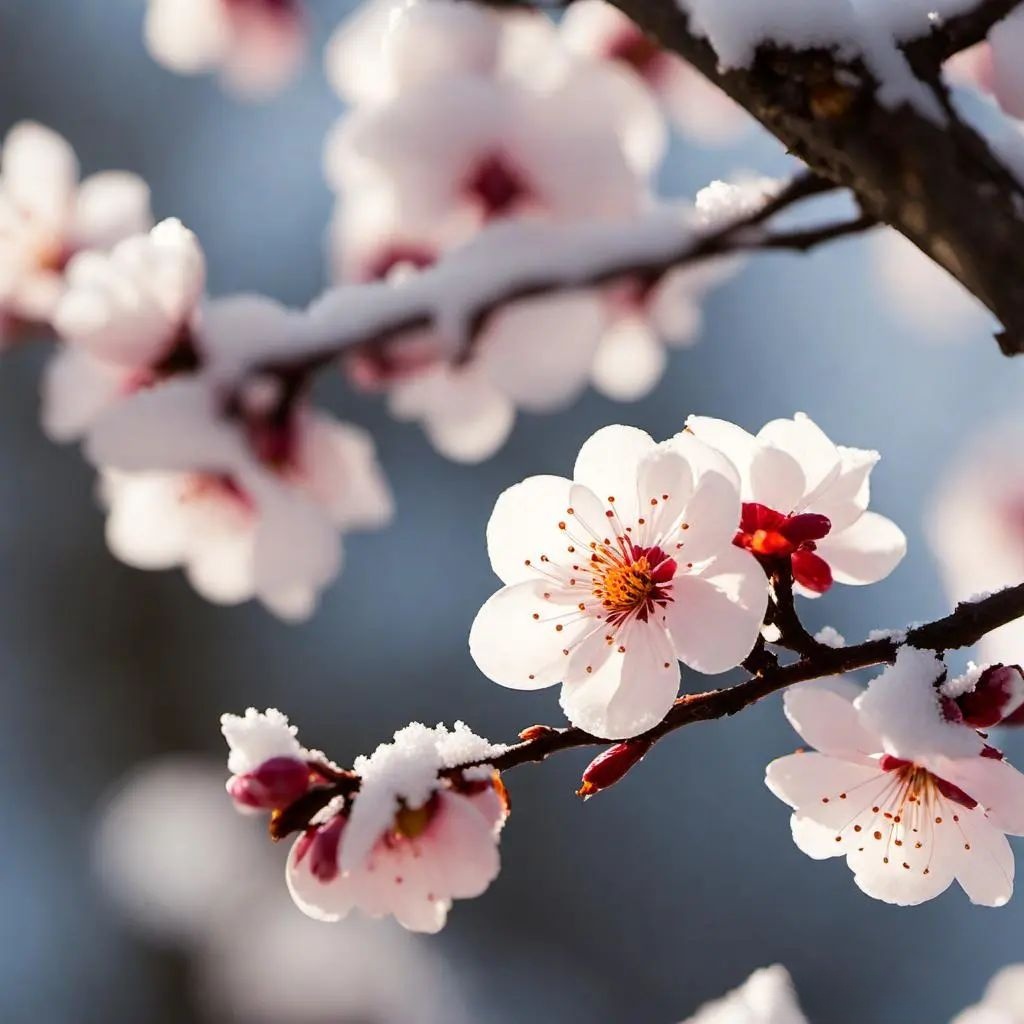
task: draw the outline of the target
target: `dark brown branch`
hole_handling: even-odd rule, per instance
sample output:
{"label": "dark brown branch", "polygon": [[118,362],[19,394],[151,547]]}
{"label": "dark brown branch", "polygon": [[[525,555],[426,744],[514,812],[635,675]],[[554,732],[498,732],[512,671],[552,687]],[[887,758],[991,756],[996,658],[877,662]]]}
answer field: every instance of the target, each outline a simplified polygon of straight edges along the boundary
{"label": "dark brown branch", "polygon": [[937,20],[927,35],[904,43],[903,48],[914,65],[920,68],[929,65],[935,68],[954,55],[983,41],[993,27],[1021,4],[1021,0],[981,0],[971,11],[943,20]]}
{"label": "dark brown branch", "polygon": [[[805,655],[795,662],[780,667],[772,658],[758,657],[763,669],[735,686],[679,697],[663,721],[641,738],[655,743],[670,733],[694,723],[731,716],[790,685],[894,662],[899,649],[905,645],[940,652],[972,645],[989,632],[1024,615],[1024,582],[986,597],[960,604],[946,617],[910,629],[903,635],[889,636],[846,647],[834,648],[812,641]],[[611,742],[574,727],[533,726],[522,734],[527,737],[486,762],[502,773],[524,764],[540,762],[564,750],[608,747]],[[358,779],[348,774],[332,785],[313,790],[271,821],[271,833],[277,840],[306,827],[311,817],[337,795],[350,796],[358,790]],[[472,765],[452,769],[452,774]]]}
{"label": "dark brown branch", "polygon": [[[877,82],[863,60],[822,49],[798,50],[763,44],[749,67],[722,69],[710,43],[691,30],[687,14],[675,0],[613,0],[617,7],[733,97],[816,173],[855,194],[865,214],[898,230],[974,294],[1003,323],[1002,349],[1009,354],[1024,350],[1024,231],[1020,214],[1022,194],[1020,183],[972,128],[951,123],[908,103],[888,107],[879,100]],[[941,95],[936,69],[941,60],[977,39],[1021,0],[980,0],[976,9],[903,45],[915,69]]]}

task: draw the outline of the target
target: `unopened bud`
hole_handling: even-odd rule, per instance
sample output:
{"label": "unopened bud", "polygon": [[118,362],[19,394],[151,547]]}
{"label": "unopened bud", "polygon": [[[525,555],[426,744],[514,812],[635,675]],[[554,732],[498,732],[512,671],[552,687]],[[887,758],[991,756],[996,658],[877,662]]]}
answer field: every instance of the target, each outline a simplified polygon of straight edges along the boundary
{"label": "unopened bud", "polygon": [[522,730],[519,734],[519,739],[524,742],[532,741],[551,734],[557,730],[550,726],[544,725],[533,725]]}
{"label": "unopened bud", "polygon": [[620,781],[646,754],[653,744],[653,740],[640,738],[621,742],[610,747],[595,758],[587,767],[583,774],[581,787],[576,791],[577,795],[586,800]]}
{"label": "unopened bud", "polygon": [[310,787],[310,768],[304,761],[289,757],[276,757],[266,761],[253,771],[232,777],[227,784],[227,791],[240,807],[258,810],[274,810],[286,807],[304,795]]}
{"label": "unopened bud", "polygon": [[1014,714],[1024,706],[1024,674],[1019,666],[997,664],[986,667],[981,673],[973,689],[957,697],[956,702],[966,724],[979,729],[995,726]]}

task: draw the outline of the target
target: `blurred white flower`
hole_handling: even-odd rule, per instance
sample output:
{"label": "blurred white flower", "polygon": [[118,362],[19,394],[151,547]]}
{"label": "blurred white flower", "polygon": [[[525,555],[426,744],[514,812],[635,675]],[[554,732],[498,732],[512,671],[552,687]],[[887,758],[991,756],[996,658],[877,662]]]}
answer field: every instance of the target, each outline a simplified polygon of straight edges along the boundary
{"label": "blurred white flower", "polygon": [[229,920],[267,877],[274,877],[275,867],[267,844],[254,834],[248,820],[225,813],[223,769],[214,762],[180,755],[153,761],[133,771],[122,781],[100,811],[94,845],[94,864],[108,895],[133,923],[158,939],[186,944],[198,941],[217,922]]}
{"label": "blurred white flower", "polygon": [[199,758],[175,756],[151,762],[129,774],[101,810],[94,845],[94,863],[106,893],[133,925],[156,939],[178,945],[190,956],[190,976],[209,1020],[244,1020],[259,1024],[336,1024],[340,1021],[371,1020],[385,1024],[403,1024],[414,1019],[425,1024],[469,1024],[471,1018],[455,973],[437,947],[417,943],[402,931],[350,921],[329,930],[297,912],[280,885],[281,866],[266,838],[245,819],[224,815],[223,767]]}
{"label": "blurred white flower", "polygon": [[543,80],[547,66],[561,60],[556,29],[545,14],[526,10],[496,10],[449,0],[371,0],[360,5],[336,30],[325,51],[325,65],[328,78],[340,97],[352,105],[382,103],[440,77],[465,73],[500,76],[517,75]]}
{"label": "blurred white flower", "polygon": [[306,48],[305,13],[302,0],[150,0],[145,25],[146,43],[152,58],[176,73],[190,75],[219,71],[226,87],[239,95],[257,98],[276,92],[292,78],[301,64]]}
{"label": "blurred white flower", "polygon": [[500,495],[486,530],[491,567],[506,585],[488,600],[477,615],[470,634],[470,652],[483,673],[499,684],[529,691],[562,682],[561,705],[572,723],[598,736],[618,739],[637,735],[661,721],[678,693],[681,660],[701,672],[720,673],[738,665],[755,644],[767,605],[767,582],[757,560],[732,544],[740,509],[739,481],[731,463],[691,436],[661,446],[635,427],[611,426],[598,431],[581,448],[571,480],[550,476],[531,477]]}
{"label": "blurred white flower", "polygon": [[567,8],[561,23],[561,37],[569,51],[591,58],[615,62],[639,77],[656,96],[674,123],[681,132],[702,145],[727,145],[736,141],[751,123],[745,112],[725,94],[681,58],[665,50],[623,13],[603,0],[577,0]]}
{"label": "blurred white flower", "polygon": [[945,669],[933,654],[904,647],[895,662],[864,690],[843,679],[794,686],[785,693],[786,716],[807,743],[818,749],[782,757],[768,765],[766,783],[774,794],[795,809],[791,821],[794,841],[800,850],[816,860],[845,855],[857,885],[871,897],[899,905],[915,905],[940,895],[956,878],[973,903],[998,907],[1010,900],[1015,862],[1005,834],[1024,835],[1024,777],[950,708],[937,686]]}
{"label": "blurred white flower", "polygon": [[872,275],[889,306],[903,322],[917,329],[930,341],[945,342],[969,341],[991,332],[992,317],[985,308],[949,273],[919,250],[911,242],[895,231],[883,230],[874,233],[869,239]]}
{"label": "blurred white flower", "polygon": [[442,726],[430,729],[415,722],[396,733],[391,744],[382,744],[372,756],[358,758],[353,766],[362,781],[352,803],[339,798],[326,807],[294,845],[288,863],[288,885],[297,905],[313,918],[335,922],[357,907],[372,917],[391,915],[412,931],[435,932],[442,929],[453,901],[481,895],[499,873],[498,837],[509,811],[501,778],[486,766],[443,777],[438,772],[471,760],[478,760],[497,750],[459,723],[452,733]]}
{"label": "blurred white flower", "polygon": [[[939,567],[949,600],[956,602],[980,593],[988,593],[1024,581],[1024,468],[1017,455],[1024,436],[1024,423],[1016,419],[996,422],[968,442],[943,475],[925,521],[928,540]],[[1024,620],[1015,620],[981,637],[976,647],[985,661],[1015,663],[1024,655]]]}
{"label": "blurred white flower", "polygon": [[54,131],[32,122],[20,122],[9,131],[0,150],[0,337],[24,324],[48,323],[65,287],[65,269],[74,254],[84,249],[106,249],[125,237],[148,229],[151,223],[148,186],[135,175],[124,172],[103,172],[79,181],[79,164],[69,144]]}
{"label": "blurred white flower", "polygon": [[1024,964],[1011,964],[997,972],[987,986],[982,1001],[963,1011],[953,1020],[952,1024],[1024,1024]]}
{"label": "blurred white flower", "polygon": [[42,421],[49,436],[56,441],[80,438],[103,411],[120,398],[180,369],[190,368],[198,361],[200,308],[205,282],[205,259],[195,236],[176,220],[166,220],[144,235],[136,235],[117,244],[108,254],[90,250],[74,256],[66,270],[67,289],[54,311],[54,325],[65,344],[56,352],[47,367],[43,382]]}
{"label": "blurred white flower", "polygon": [[[103,470],[103,499],[108,508],[107,541],[113,553],[132,566],[152,569],[182,566],[196,590],[215,603],[235,604],[255,597],[281,618],[300,619],[313,613],[319,591],[337,575],[341,565],[340,531],[379,527],[391,517],[391,497],[376,461],[372,440],[365,432],[312,409],[302,400],[282,406],[272,386],[267,396],[256,386],[249,406],[244,385],[239,410],[227,417],[218,389],[205,376],[173,379],[127,398],[105,413],[91,429],[85,446],[90,459]],[[211,352],[213,381],[219,359],[229,365],[237,348],[265,344],[275,349],[302,336],[302,319],[268,301],[242,297],[211,303],[204,320],[203,351]]]}
{"label": "blurred white flower", "polygon": [[992,96],[1006,113],[1016,119],[1024,119],[1024,13],[1016,9],[994,25],[985,41],[959,53],[946,64],[954,82],[967,82]]}
{"label": "blurred white flower", "polygon": [[326,163],[330,182],[354,205],[367,187],[389,191],[399,223],[414,235],[463,241],[492,220],[526,216],[558,221],[630,217],[641,209],[648,195],[647,173],[637,166],[620,131],[622,105],[629,102],[599,66],[571,67],[542,89],[514,79],[469,72],[439,76],[376,106],[354,109],[327,141]]}
{"label": "blurred white flower", "polygon": [[722,997],[704,1005],[682,1024],[808,1024],[798,1004],[791,977],[784,967],[776,965],[754,971],[741,986]]}
{"label": "blurred white flower", "polygon": [[798,589],[809,597],[825,592],[834,582],[858,585],[876,582],[890,574],[905,554],[906,540],[901,530],[888,519],[868,510],[870,473],[879,458],[878,452],[837,446],[805,414],[797,413],[793,419],[772,420],[755,436],[729,422],[691,415],[682,438],[691,433],[728,457],[739,471],[742,487],[743,511],[736,543],[766,560],[789,558]]}

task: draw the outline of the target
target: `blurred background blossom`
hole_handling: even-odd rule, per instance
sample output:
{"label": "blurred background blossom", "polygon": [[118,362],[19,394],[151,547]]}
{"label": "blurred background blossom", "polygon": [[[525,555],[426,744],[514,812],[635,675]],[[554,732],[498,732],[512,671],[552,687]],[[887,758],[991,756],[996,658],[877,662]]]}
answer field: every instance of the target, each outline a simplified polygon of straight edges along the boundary
{"label": "blurred background blossom", "polygon": [[[309,624],[288,627],[257,608],[213,609],[176,574],[139,574],[106,553],[92,474],[74,451],[49,444],[37,425],[41,350],[28,345],[5,356],[0,372],[0,566],[0,629],[6,712],[0,725],[0,786],[8,825],[0,883],[0,1021],[57,1023],[528,1021],[544,1024],[679,1020],[767,963],[787,965],[809,1019],[834,1024],[925,1024],[945,1020],[980,995],[994,969],[1024,957],[1024,901],[993,915],[952,894],[909,912],[867,901],[834,864],[810,864],[792,847],[786,817],[762,785],[763,765],[795,745],[776,698],[735,719],[695,727],[653,751],[627,782],[584,807],[572,796],[583,761],[570,756],[510,778],[515,812],[503,838],[504,873],[486,898],[457,906],[443,937],[411,937],[384,923],[316,926],[291,906],[283,887],[283,850],[267,849],[258,824],[236,818],[224,794],[220,711],[284,705],[307,741],[343,760],[370,749],[407,721],[463,718],[484,735],[503,740],[528,723],[560,719],[552,693],[507,693],[481,679],[466,650],[471,617],[493,587],[482,529],[498,491],[531,473],[566,472],[581,442],[602,424],[623,420],[665,437],[692,412],[732,419],[749,429],[802,408],[839,442],[881,450],[872,499],[907,530],[911,548],[902,566],[869,594],[845,587],[804,608],[812,631],[831,623],[853,642],[871,629],[944,614],[949,601],[923,527],[950,461],[1001,412],[1018,405],[1024,364],[999,358],[984,315],[933,315],[961,304],[952,282],[919,276],[915,259],[876,234],[805,257],[761,256],[706,301],[700,343],[670,356],[666,375],[648,399],[631,406],[589,393],[561,414],[520,416],[507,447],[480,467],[457,466],[439,457],[415,427],[390,420],[381,399],[346,391],[339,378],[323,381],[321,399],[346,419],[372,429],[397,497],[395,524],[350,546],[345,573]],[[208,78],[180,78],[154,64],[144,48],[142,0],[0,0],[0,132],[26,117],[54,127],[74,144],[86,173],[114,166],[138,173],[150,184],[156,217],[178,216],[198,233],[207,254],[211,295],[254,289],[291,304],[306,304],[327,284],[327,234],[334,201],[320,171],[323,140],[341,110],[315,58],[272,103],[239,104]],[[661,180],[664,194],[685,196],[738,168],[783,175],[790,164],[775,142],[754,131],[722,150],[675,145]],[[326,0],[310,5],[310,53],[318,53],[349,5]],[[1002,443],[1008,471],[1021,469],[1021,434]],[[938,546],[971,544],[970,528],[940,537]],[[1011,759],[1024,760],[1024,739],[1000,737]]]}

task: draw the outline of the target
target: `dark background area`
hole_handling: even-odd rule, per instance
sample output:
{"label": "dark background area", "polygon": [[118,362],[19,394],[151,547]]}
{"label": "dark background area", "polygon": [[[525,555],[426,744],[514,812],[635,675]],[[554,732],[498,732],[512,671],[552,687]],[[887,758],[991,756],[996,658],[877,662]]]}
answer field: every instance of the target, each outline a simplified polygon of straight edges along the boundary
{"label": "dark background area", "polygon": [[[866,592],[840,587],[804,610],[813,628],[832,623],[849,639],[948,610],[920,524],[938,475],[966,437],[1018,401],[1024,364],[1000,358],[982,317],[964,320],[957,344],[934,344],[889,308],[871,270],[872,243],[861,239],[809,257],[761,257],[709,300],[704,336],[695,350],[674,354],[666,378],[647,400],[624,407],[590,394],[561,415],[522,417],[508,446],[481,467],[453,466],[434,453],[416,428],[389,421],[380,401],[350,394],[338,380],[324,381],[324,399],[344,417],[372,428],[398,501],[392,527],[347,539],[347,566],[308,625],[282,625],[254,606],[226,611],[203,602],[177,573],[143,574],[116,563],[105,550],[93,476],[76,451],[47,443],[37,425],[38,381],[45,345],[10,352],[0,364],[0,649],[4,711],[0,719],[0,1019],[7,1024],[165,1024],[235,1019],[197,997],[197,953],[146,938],[106,897],[93,872],[93,834],[106,795],[133,767],[170,752],[223,755],[217,723],[221,711],[277,705],[299,723],[304,741],[346,761],[409,721],[463,718],[484,735],[504,740],[532,721],[559,721],[555,689],[524,695],[492,686],[476,672],[465,646],[471,617],[496,585],[485,554],[484,527],[496,494],[527,474],[568,472],[580,443],[600,425],[621,420],[665,437],[679,429],[688,411],[727,417],[755,430],[767,419],[805,409],[838,442],[881,449],[872,504],[906,528],[910,553],[890,579]],[[457,905],[442,937],[410,939],[442,954],[466,994],[468,1020],[544,1023],[673,1022],[767,963],[782,962],[792,970],[808,1016],[822,1024],[933,1024],[973,1002],[996,967],[1024,957],[1024,901],[996,911],[972,907],[958,889],[918,909],[899,910],[865,898],[842,862],[812,863],[790,841],[787,810],[762,786],[764,765],[798,745],[776,697],[732,720],[694,727],[658,747],[624,785],[583,806],[572,796],[584,758],[570,754],[510,776],[515,809],[502,841],[503,874],[484,898]],[[177,216],[198,233],[207,253],[212,295],[250,289],[303,305],[324,287],[323,237],[332,201],[319,169],[322,138],[340,111],[314,56],[294,87],[263,107],[238,104],[207,79],[179,79],[153,64],[141,45],[142,0],[0,0],[0,131],[22,118],[35,118],[67,135],[88,171],[119,167],[139,172],[151,184],[157,217]],[[727,153],[676,148],[663,176],[666,193],[685,194],[739,167],[777,173],[787,165],[772,140],[754,134]],[[348,5],[315,0],[316,44],[321,44]],[[400,987],[405,974],[383,957],[376,968]],[[183,826],[169,831],[186,855],[196,842]],[[1024,758],[1024,739],[1002,740],[1011,757]],[[253,941],[239,918],[237,943]]]}

